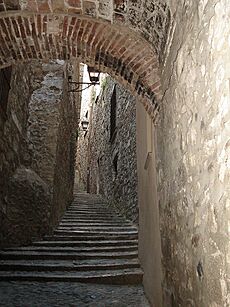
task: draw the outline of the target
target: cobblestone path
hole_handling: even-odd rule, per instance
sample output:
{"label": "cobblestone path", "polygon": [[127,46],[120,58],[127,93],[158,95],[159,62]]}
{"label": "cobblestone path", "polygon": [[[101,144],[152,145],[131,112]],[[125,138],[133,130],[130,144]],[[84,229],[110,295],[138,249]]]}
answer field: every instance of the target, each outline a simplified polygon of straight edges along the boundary
{"label": "cobblestone path", "polygon": [[144,295],[142,286],[138,285],[110,285],[88,284],[64,282],[66,283],[56,282],[43,283],[33,282],[0,282],[0,307],[57,307],[61,306],[76,307],[124,307],[128,306],[133,307],[150,307]]}

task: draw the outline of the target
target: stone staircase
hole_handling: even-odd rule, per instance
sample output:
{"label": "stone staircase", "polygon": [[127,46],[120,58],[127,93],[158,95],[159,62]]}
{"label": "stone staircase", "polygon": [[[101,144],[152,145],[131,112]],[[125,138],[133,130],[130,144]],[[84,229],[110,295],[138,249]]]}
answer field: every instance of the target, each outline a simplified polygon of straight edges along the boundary
{"label": "stone staircase", "polygon": [[64,281],[118,284],[137,284],[142,282],[142,277],[143,273],[139,266],[138,255],[138,231],[136,227],[122,217],[117,215],[105,206],[96,195],[78,194],[72,204],[66,212],[57,228],[54,232],[52,236],[46,236],[43,241],[35,241],[32,245],[14,248],[8,248],[0,251],[0,281]]}

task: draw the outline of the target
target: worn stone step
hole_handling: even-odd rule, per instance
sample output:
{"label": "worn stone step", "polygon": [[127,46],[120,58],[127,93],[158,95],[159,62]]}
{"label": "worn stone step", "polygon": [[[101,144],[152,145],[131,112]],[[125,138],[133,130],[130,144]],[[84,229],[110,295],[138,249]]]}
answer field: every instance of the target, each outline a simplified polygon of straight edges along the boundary
{"label": "worn stone step", "polygon": [[126,232],[134,231],[134,232],[138,230],[134,227],[129,226],[131,225],[125,226],[110,226],[112,227],[106,226],[95,226],[90,224],[87,226],[82,225],[72,226],[60,226],[55,230],[66,231],[104,231],[108,232],[113,231],[128,231]]}
{"label": "worn stone step", "polygon": [[137,233],[132,234],[128,233],[130,234],[107,234],[93,235],[84,234],[72,235],[54,234],[53,236],[49,236],[49,235],[44,237],[45,240],[49,240],[68,241],[83,241],[88,240],[92,241],[97,240],[103,241],[101,240],[130,240],[139,238]]}
{"label": "worn stone step", "polygon": [[92,258],[88,259],[79,259],[75,260],[69,259],[48,259],[45,261],[41,259],[32,260],[30,259],[9,260],[9,259],[0,260],[0,264],[2,265],[7,264],[11,264],[16,263],[24,265],[34,265],[32,264],[43,265],[45,264],[50,265],[55,265],[70,266],[74,265],[78,266],[85,265],[91,265],[93,266],[98,264],[103,265],[123,264],[132,263],[137,263],[139,262],[138,258],[129,259],[121,258],[118,259],[114,258],[107,258],[105,259],[101,258],[99,259],[95,258]]}
{"label": "worn stone step", "polygon": [[95,217],[101,218],[103,215],[103,218],[115,218],[118,216],[116,215],[110,214],[92,213],[76,212],[70,211],[72,212],[66,212],[64,216],[62,217],[82,217],[80,218],[86,217],[86,218],[90,217],[97,218]]}
{"label": "worn stone step", "polygon": [[88,222],[86,222],[83,220],[79,219],[78,221],[74,221],[74,223],[71,219],[71,221],[63,220],[60,221],[59,226],[63,225],[70,226],[75,226],[79,225],[86,226],[91,226],[91,225],[107,227],[108,226],[119,226],[132,227],[137,229],[137,227],[132,223],[128,221],[122,221],[106,220],[99,222],[96,220],[88,220]]}
{"label": "worn stone step", "polygon": [[42,262],[38,260],[29,261],[29,260],[25,261],[21,260],[15,261],[10,260],[0,261],[0,271],[58,271],[75,271],[73,272],[83,271],[94,270],[92,271],[101,270],[114,270],[135,268],[139,268],[139,263],[137,259],[131,260],[133,259],[122,261],[124,259],[119,260],[114,261],[114,260],[99,262],[95,262],[89,261],[86,263],[79,261],[78,263],[71,261],[61,261],[57,262],[51,261]]}
{"label": "worn stone step", "polygon": [[70,282],[96,283],[117,284],[138,284],[142,282],[143,272],[139,269],[125,269],[127,270],[103,271],[94,271],[82,272],[78,274],[69,272],[68,273],[60,271],[61,272],[54,272],[47,274],[47,272],[41,273],[43,272],[28,272],[0,271],[0,277],[1,281],[30,281],[49,282],[53,281]]}
{"label": "worn stone step", "polygon": [[112,216],[106,217],[105,215],[101,216],[103,215],[85,215],[79,214],[79,215],[68,213],[69,214],[65,214],[62,218],[63,219],[67,218],[78,219],[85,220],[83,219],[92,220],[100,219],[105,220],[115,220],[117,219],[123,221],[120,219],[116,217],[118,216]]}
{"label": "worn stone step", "polygon": [[128,246],[138,245],[138,240],[116,240],[96,241],[91,241],[87,240],[89,241],[43,241],[33,242],[33,246],[76,246],[115,246],[119,245]]}
{"label": "worn stone step", "polygon": [[69,213],[78,215],[82,214],[80,215],[84,214],[82,215],[92,215],[107,216],[116,216],[116,215],[110,212],[106,211],[94,211],[88,210],[90,211],[74,210],[69,210],[64,214],[69,214]]}
{"label": "worn stone step", "polygon": [[88,217],[100,218],[104,218],[102,219],[109,218],[120,218],[119,215],[113,214],[107,214],[95,213],[77,212],[69,211],[65,213],[63,217],[77,217],[84,218],[82,217],[90,218]]}
{"label": "worn stone step", "polygon": [[89,207],[101,207],[99,206],[104,207],[109,208],[109,207],[106,203],[102,201],[92,202],[91,201],[85,202],[79,202],[77,201],[75,202],[76,201],[72,202],[70,206],[68,208],[71,206]]}
{"label": "worn stone step", "polygon": [[77,207],[79,208],[70,207],[65,211],[68,212],[73,212],[77,211],[75,212],[91,213],[101,213],[114,214],[114,212],[110,212],[112,211],[106,208],[85,208]]}
{"label": "worn stone step", "polygon": [[114,222],[95,222],[87,222],[89,223],[79,221],[77,222],[68,222],[64,221],[66,222],[60,222],[59,227],[88,227],[89,225],[93,227],[128,227],[132,227],[134,226],[130,223]]}
{"label": "worn stone step", "polygon": [[103,220],[102,216],[101,218],[92,218],[90,217],[86,218],[74,217],[76,218],[70,217],[63,217],[61,220],[61,222],[81,222],[88,223],[95,222],[100,223],[98,222],[104,223],[102,222],[107,223],[113,222],[116,223],[125,223],[125,222],[129,223],[129,221],[126,221],[122,219],[116,218],[109,218],[111,219],[105,218]]}
{"label": "worn stone step", "polygon": [[90,216],[85,217],[77,216],[63,216],[61,220],[61,221],[65,220],[82,221],[90,221],[94,220],[99,222],[100,220],[101,222],[108,221],[125,222],[127,222],[128,221],[123,218],[119,217],[116,216],[112,218],[108,218],[106,217],[100,216],[96,218],[95,217],[93,218]]}
{"label": "worn stone step", "polygon": [[90,235],[92,236],[97,235],[105,235],[110,236],[117,235],[121,235],[136,234],[137,236],[137,231],[132,231],[134,230],[127,231],[129,230],[124,231],[116,230],[118,231],[110,230],[112,231],[105,230],[103,231],[90,229],[86,230],[58,230],[58,229],[54,231],[54,234],[59,235],[76,235],[74,236],[85,235],[83,236]]}
{"label": "worn stone step", "polygon": [[19,252],[23,251],[30,252],[28,251],[48,252],[52,253],[50,252],[63,253],[61,252],[68,253],[82,253],[109,252],[120,252],[133,251],[137,251],[138,246],[137,245],[131,246],[125,246],[119,245],[121,246],[102,246],[104,247],[99,246],[95,247],[96,246],[86,247],[76,247],[66,246],[62,247],[58,246],[37,246],[17,247],[13,247],[4,249],[3,251],[12,251]]}
{"label": "worn stone step", "polygon": [[80,213],[84,213],[88,214],[92,213],[93,214],[97,214],[101,213],[102,214],[104,213],[108,215],[116,215],[116,213],[110,210],[104,209],[87,209],[77,208],[79,209],[72,208],[68,208],[70,209],[66,210],[67,214],[69,212],[75,213],[73,212]]}
{"label": "worn stone step", "polygon": [[141,271],[138,259],[138,231],[137,227],[105,206],[101,200],[95,201],[95,196],[84,195],[72,204],[64,215],[59,225],[52,235],[45,236],[44,241],[38,241],[29,246],[8,248],[0,252],[0,280],[23,281],[40,281],[38,282],[57,281],[88,282],[121,284],[136,283],[141,283],[143,272]]}
{"label": "worn stone step", "polygon": [[93,209],[91,210],[96,209],[101,209],[112,210],[108,206],[102,203],[98,203],[96,204],[72,204],[66,209],[68,210],[73,208],[74,209],[84,209],[88,210]]}
{"label": "worn stone step", "polygon": [[84,211],[89,212],[102,212],[113,213],[113,211],[108,208],[104,206],[99,206],[89,207],[75,206],[71,206],[69,207],[68,207],[66,211],[79,211],[86,212]]}
{"label": "worn stone step", "polygon": [[65,253],[65,252],[61,253],[49,252],[43,251],[45,252],[27,251],[1,251],[0,254],[0,260],[7,260],[5,259],[11,260],[15,259],[18,260],[29,259],[33,260],[38,259],[55,259],[66,260],[70,259],[75,260],[93,259],[98,259],[117,258],[117,259],[121,258],[128,259],[137,258],[138,254],[137,252],[103,252],[87,253],[89,252],[81,253],[72,253],[70,254],[69,252]]}

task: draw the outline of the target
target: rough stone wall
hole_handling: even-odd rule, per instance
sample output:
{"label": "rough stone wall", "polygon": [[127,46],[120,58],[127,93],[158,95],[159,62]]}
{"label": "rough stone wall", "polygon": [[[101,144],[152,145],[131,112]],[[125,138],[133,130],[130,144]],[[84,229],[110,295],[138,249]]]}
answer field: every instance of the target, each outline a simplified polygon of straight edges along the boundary
{"label": "rough stone wall", "polygon": [[230,5],[229,1],[192,1],[171,1],[172,14],[175,18],[168,41],[165,61],[162,70],[162,78],[164,94],[163,108],[161,112],[161,119],[157,132],[158,184],[164,275],[165,306],[196,306],[225,307],[230,306],[230,264],[229,260],[230,250],[229,230],[230,210],[230,109],[229,86],[230,70],[229,61]]}
{"label": "rough stone wall", "polygon": [[31,67],[34,75],[34,84],[37,83],[39,88],[34,91],[29,102],[29,114],[27,132],[27,137],[30,145],[32,160],[31,166],[49,186],[51,191],[53,187],[54,174],[58,129],[61,116],[60,116],[59,111],[63,95],[63,76],[64,62],[60,64],[54,61],[46,64],[34,61]]}
{"label": "rough stone wall", "polygon": [[[109,77],[105,79],[104,89],[95,103],[92,104],[92,117],[90,129],[89,152],[90,188],[90,192],[99,193],[106,197],[111,205],[115,206],[119,212],[134,222],[138,222],[137,193],[137,176],[136,153],[136,116],[135,99],[123,88],[117,84]],[[116,84],[117,110],[117,131],[113,142],[110,139],[110,124],[111,98],[115,84]],[[114,159],[117,154],[117,173],[114,168]]]}
{"label": "rough stone wall", "polygon": [[72,200],[73,192],[74,175],[75,153],[75,122],[76,114],[75,95],[68,92],[69,88],[67,81],[69,72],[71,72],[72,64],[66,65],[64,61],[55,60],[43,64],[34,62],[32,66],[36,82],[40,85],[38,89],[34,91],[29,104],[29,123],[27,133],[30,144],[32,155],[32,167],[48,185],[52,195],[52,204],[50,221],[51,225],[55,225],[65,209]]}
{"label": "rough stone wall", "polygon": [[[17,67],[13,67],[11,83],[11,89],[7,105],[7,113],[5,119],[2,112],[0,118],[1,125],[0,130],[0,153],[1,157],[0,162],[0,228],[1,226],[0,244],[8,245],[22,242],[25,243],[33,236],[41,236],[47,229],[48,225],[50,198],[48,188],[44,181],[33,171],[29,169],[31,162],[31,154],[27,138],[27,123],[29,115],[29,109],[28,105],[33,89],[32,81],[33,79],[33,73],[30,65],[18,65]],[[41,211],[37,212],[34,206],[39,206]],[[33,199],[33,204],[30,203]]]}
{"label": "rough stone wall", "polygon": [[[69,94],[68,75],[68,70],[65,70],[64,75],[62,95],[62,100],[59,106],[59,117],[60,117],[58,130],[57,133],[57,140],[56,156],[54,174],[54,184],[53,207],[52,214],[51,218],[52,224],[57,224],[68,205],[72,202],[73,198],[74,181],[75,173],[75,165],[76,143],[76,138],[77,134],[76,130],[77,126],[77,121],[76,104],[79,102],[75,99],[79,96],[73,93]],[[77,64],[75,70],[77,70]]]}
{"label": "rough stone wall", "polygon": [[74,127],[75,109],[75,101],[73,96],[69,101],[68,87],[66,82],[67,76],[63,74],[67,69],[63,62],[55,61],[44,63],[34,61],[13,68],[11,87],[7,109],[7,119],[1,117],[1,126],[0,130],[1,138],[1,161],[1,173],[0,217],[1,232],[0,245],[27,244],[34,237],[40,237],[49,231],[55,224],[65,208],[72,200],[74,177],[75,143],[75,131]]}
{"label": "rough stone wall", "polygon": [[[7,111],[5,116],[2,111],[0,114],[0,135],[1,133],[0,141],[0,169],[3,176],[0,177],[1,187],[1,191],[3,190],[6,183],[3,178],[11,176],[19,164],[22,157],[20,157],[18,153],[22,150],[23,145],[25,145],[24,138],[25,140],[26,124],[28,113],[28,103],[30,95],[30,86],[31,72],[30,67],[24,67],[24,65],[18,65],[17,67],[13,67],[12,71],[11,86],[14,89],[10,91],[7,107]],[[19,75],[24,71],[24,75],[23,78]],[[20,89],[15,85],[20,84]],[[10,139],[7,135],[11,135]]]}

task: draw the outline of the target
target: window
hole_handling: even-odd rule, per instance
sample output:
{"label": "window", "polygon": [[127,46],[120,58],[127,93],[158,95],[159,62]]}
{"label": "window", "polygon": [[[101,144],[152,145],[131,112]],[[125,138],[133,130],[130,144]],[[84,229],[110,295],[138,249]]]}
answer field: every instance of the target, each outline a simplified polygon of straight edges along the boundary
{"label": "window", "polygon": [[110,122],[110,141],[113,142],[115,138],[116,134],[117,127],[116,123],[117,109],[116,92],[116,86],[115,84],[113,91],[111,99],[111,105]]}
{"label": "window", "polygon": [[11,67],[7,67],[0,70],[0,106],[1,112],[5,117],[6,115],[8,98],[10,89],[11,73],[12,69]]}
{"label": "window", "polygon": [[115,179],[117,177],[118,169],[118,153],[117,153],[114,158],[113,161],[113,168],[115,176]]}

